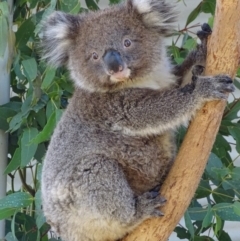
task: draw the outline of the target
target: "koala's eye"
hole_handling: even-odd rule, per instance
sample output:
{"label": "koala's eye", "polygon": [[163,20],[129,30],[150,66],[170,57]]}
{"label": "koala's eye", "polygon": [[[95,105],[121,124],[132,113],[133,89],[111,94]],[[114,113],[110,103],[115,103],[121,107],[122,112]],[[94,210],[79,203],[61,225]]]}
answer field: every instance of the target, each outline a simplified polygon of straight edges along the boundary
{"label": "koala's eye", "polygon": [[124,42],[124,46],[126,47],[130,47],[132,43],[131,40],[127,39],[125,39]]}
{"label": "koala's eye", "polygon": [[98,58],[98,54],[95,52],[92,53],[92,58],[95,60],[99,59]]}

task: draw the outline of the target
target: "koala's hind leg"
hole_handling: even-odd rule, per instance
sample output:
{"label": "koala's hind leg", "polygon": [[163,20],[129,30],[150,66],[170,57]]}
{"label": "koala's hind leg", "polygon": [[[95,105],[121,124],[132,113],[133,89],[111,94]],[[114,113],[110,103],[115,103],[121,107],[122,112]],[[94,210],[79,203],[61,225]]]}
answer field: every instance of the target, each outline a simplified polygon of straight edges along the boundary
{"label": "koala's hind leg", "polygon": [[[162,214],[157,208],[163,205],[165,201],[165,199],[161,197],[155,192],[147,192],[140,196],[136,197],[129,186],[121,167],[116,160],[108,158],[102,155],[95,155],[90,158],[86,158],[77,172],[79,176],[74,177],[76,181],[75,192],[76,197],[74,201],[74,208],[78,218],[74,217],[75,226],[80,240],[83,235],[90,240],[95,241],[117,240],[124,236],[144,220],[152,216],[161,216]],[[74,224],[71,221],[71,226]]]}
{"label": "koala's hind leg", "polygon": [[174,75],[178,77],[178,81],[179,85],[180,86],[184,85],[190,82],[192,76],[191,71],[192,67],[195,65],[200,65],[205,66],[206,57],[207,53],[207,40],[209,35],[211,35],[212,31],[209,25],[205,23],[201,26],[201,30],[197,32],[197,37],[201,40],[201,44],[197,45],[196,49],[191,51],[182,63],[183,64],[175,65],[172,71]]}

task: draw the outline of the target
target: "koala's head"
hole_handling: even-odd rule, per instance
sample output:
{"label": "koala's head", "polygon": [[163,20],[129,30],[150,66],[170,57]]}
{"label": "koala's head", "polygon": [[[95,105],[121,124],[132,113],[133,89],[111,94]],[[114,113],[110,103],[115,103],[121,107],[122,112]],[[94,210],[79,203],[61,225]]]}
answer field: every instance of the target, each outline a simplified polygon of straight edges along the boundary
{"label": "koala's head", "polygon": [[46,21],[43,28],[43,37],[42,41],[43,53],[43,58],[55,67],[66,65],[70,72],[72,79],[75,81],[76,85],[91,91],[106,91],[115,89],[128,83],[134,83],[156,69],[160,65],[164,65],[165,57],[165,50],[163,46],[163,40],[165,36],[172,32],[176,14],[173,10],[173,7],[165,2],[165,0],[128,0],[127,2],[110,8],[86,14],[72,15],[60,12],[54,12]]}

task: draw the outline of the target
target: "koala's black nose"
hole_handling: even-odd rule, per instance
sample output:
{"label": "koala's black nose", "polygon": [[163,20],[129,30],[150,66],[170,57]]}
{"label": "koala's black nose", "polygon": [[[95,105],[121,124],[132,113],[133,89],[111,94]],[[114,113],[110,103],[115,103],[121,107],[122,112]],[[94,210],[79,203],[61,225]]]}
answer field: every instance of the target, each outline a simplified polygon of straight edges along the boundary
{"label": "koala's black nose", "polygon": [[106,67],[110,74],[113,74],[122,71],[123,69],[124,64],[122,59],[120,55],[116,50],[111,49],[107,51],[106,51],[103,57],[104,62]]}

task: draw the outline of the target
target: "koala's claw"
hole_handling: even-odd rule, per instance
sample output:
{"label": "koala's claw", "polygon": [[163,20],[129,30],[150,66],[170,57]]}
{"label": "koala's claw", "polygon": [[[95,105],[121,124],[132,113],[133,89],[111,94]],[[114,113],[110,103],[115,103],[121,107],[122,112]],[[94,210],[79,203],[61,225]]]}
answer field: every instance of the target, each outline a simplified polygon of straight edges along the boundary
{"label": "koala's claw", "polygon": [[137,197],[136,201],[137,215],[142,216],[156,216],[158,217],[164,215],[156,208],[158,208],[164,205],[166,201],[167,200],[163,197],[159,195],[159,192],[152,191],[144,193],[140,196]]}
{"label": "koala's claw", "polygon": [[151,216],[156,217],[160,217],[164,216],[164,212],[163,214],[160,210],[156,209],[151,213]]}
{"label": "koala's claw", "polygon": [[228,96],[227,93],[231,93],[235,90],[232,79],[227,75],[217,75],[212,77],[208,76],[202,77],[197,77],[197,81],[195,83],[196,88],[195,88],[198,93],[200,93],[204,100],[215,100],[219,99],[226,100]]}
{"label": "koala's claw", "polygon": [[216,75],[218,76],[210,77],[198,77],[204,81],[197,82],[197,87],[202,94],[202,96],[206,99],[210,100],[217,99],[227,99],[228,95],[226,94],[232,92],[235,90],[232,79],[227,75]]}
{"label": "koala's claw", "polygon": [[225,75],[219,75],[215,77],[217,78],[219,83],[219,87],[218,88],[221,93],[229,93],[234,91],[235,90],[232,79],[229,76]]}
{"label": "koala's claw", "polygon": [[233,80],[229,77],[231,76],[225,75],[218,75],[214,78],[217,78],[220,83],[232,84],[233,82]]}
{"label": "koala's claw", "polygon": [[151,191],[147,192],[140,196],[139,199],[141,202],[147,204],[152,203],[152,204],[157,206],[154,207],[158,207],[163,205],[166,201],[166,199],[164,197],[160,196],[159,192],[155,191]]}
{"label": "koala's claw", "polygon": [[201,30],[197,32],[197,36],[198,36],[200,40],[207,39],[208,36],[211,35],[212,31],[210,27],[207,23],[204,23],[201,27],[202,30]]}

